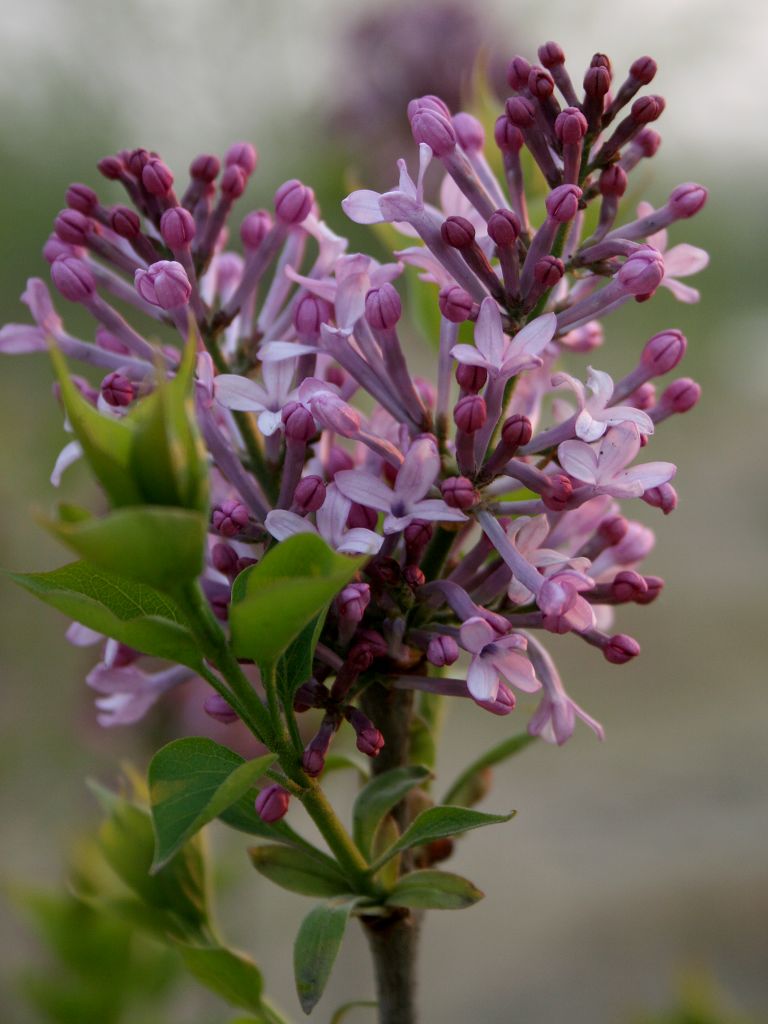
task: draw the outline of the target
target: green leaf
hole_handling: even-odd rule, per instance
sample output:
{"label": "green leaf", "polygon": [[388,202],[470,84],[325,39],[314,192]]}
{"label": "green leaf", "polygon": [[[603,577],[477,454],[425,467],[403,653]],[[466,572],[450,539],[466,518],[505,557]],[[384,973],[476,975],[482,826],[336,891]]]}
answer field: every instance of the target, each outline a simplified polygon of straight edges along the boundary
{"label": "green leaf", "polygon": [[208,519],[200,513],[180,508],[149,506],[137,506],[119,509],[103,518],[80,516],[72,522],[71,509],[63,509],[60,521],[43,520],[43,525],[90,564],[130,579],[149,584],[167,592],[175,590],[179,583],[198,577],[203,568]]}
{"label": "green leaf", "polygon": [[272,824],[265,823],[255,811],[255,799],[258,793],[254,791],[242,797],[218,816],[220,820],[230,827],[247,834],[264,838],[290,846],[315,852],[320,853],[315,847],[296,832],[284,821],[279,821]]}
{"label": "green leaf", "polygon": [[173,741],[161,749],[152,759],[148,772],[149,794],[155,837],[155,852],[152,867],[154,873],[170,860],[188,839],[249,791],[275,760],[275,755],[269,754],[247,762],[230,750],[207,738],[191,737]]}
{"label": "green leaf", "polygon": [[[377,828],[373,839],[371,851],[371,859],[376,860],[400,838],[401,833],[398,825],[393,815],[389,814],[382,819]],[[375,882],[388,891],[394,887],[400,875],[401,857],[397,855],[387,861],[374,877]]]}
{"label": "green leaf", "polygon": [[514,810],[506,815],[494,815],[459,807],[442,805],[429,808],[418,815],[398,841],[385,852],[373,866],[374,871],[394,855],[410,848],[426,844],[436,840],[488,825],[507,822],[515,815]]}
{"label": "green leaf", "polygon": [[133,426],[128,419],[118,420],[103,415],[82,396],[71,380],[65,361],[59,350],[52,346],[50,354],[61,391],[61,398],[69,421],[76,437],[83,449],[84,455],[95,476],[106,492],[112,504],[117,507],[142,503],[141,491],[130,471],[131,450],[134,437]]}
{"label": "green leaf", "polygon": [[360,1000],[356,1000],[345,1003],[337,1009],[330,1020],[329,1024],[341,1024],[346,1017],[350,1010],[358,1008],[370,1008],[375,1009],[378,1007],[378,1003],[374,1001]]}
{"label": "green leaf", "polygon": [[469,881],[455,874],[436,870],[420,870],[409,873],[400,878],[385,901],[389,905],[420,909],[462,909],[470,906],[482,899],[484,894]]}
{"label": "green leaf", "polygon": [[482,775],[493,766],[517,754],[531,744],[536,738],[526,733],[521,733],[497,744],[474,761],[459,775],[446,792],[443,798],[443,803],[459,806],[469,807],[484,796],[487,788]]}
{"label": "green leaf", "polygon": [[41,600],[86,626],[147,654],[172,660],[196,669],[200,664],[200,653],[182,612],[172,600],[151,587],[92,566],[85,562],[74,562],[50,572],[38,573],[7,573],[12,580]]}
{"label": "green leaf", "polygon": [[323,773],[324,778],[334,772],[346,770],[352,770],[356,772],[361,782],[366,783],[370,777],[369,765],[364,762],[369,759],[359,758],[353,755],[344,753],[331,753],[326,758]]}
{"label": "green leaf", "polygon": [[321,997],[327,982],[340,947],[350,914],[356,900],[339,900],[318,905],[310,912],[301,924],[294,947],[294,970],[298,996],[302,1008],[306,1014],[310,1013]]}
{"label": "green leaf", "polygon": [[304,895],[318,897],[333,897],[351,893],[350,886],[340,869],[326,857],[321,858],[310,852],[283,846],[267,845],[250,848],[248,852],[252,862],[259,873],[282,888]]}
{"label": "green leaf", "polygon": [[185,965],[197,980],[224,999],[233,1006],[257,1012],[262,1009],[263,978],[260,971],[250,959],[239,953],[221,946],[202,947],[179,945],[178,948]]}
{"label": "green leaf", "polygon": [[257,564],[247,569],[238,576],[233,587],[230,622],[234,652],[238,657],[251,658],[261,666],[274,664],[280,656],[299,635],[321,612],[364,562],[365,558],[351,558],[334,553],[318,535],[301,534],[289,538],[276,546]]}
{"label": "green leaf", "polygon": [[284,702],[290,704],[297,689],[311,677],[315,650],[321,634],[329,606],[327,603],[320,613],[306,625],[280,658],[277,667],[277,678],[278,690]]}
{"label": "green leaf", "polygon": [[424,782],[430,775],[429,769],[420,766],[405,766],[395,768],[374,777],[359,793],[353,806],[353,838],[367,859],[370,855],[372,842],[376,829],[383,817],[399,803],[410,790]]}

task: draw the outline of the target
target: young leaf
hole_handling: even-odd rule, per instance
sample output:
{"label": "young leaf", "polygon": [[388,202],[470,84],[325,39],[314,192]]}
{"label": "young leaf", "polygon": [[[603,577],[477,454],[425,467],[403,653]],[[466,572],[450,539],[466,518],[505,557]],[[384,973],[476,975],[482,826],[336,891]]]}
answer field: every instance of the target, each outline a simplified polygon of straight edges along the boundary
{"label": "young leaf", "polygon": [[353,809],[353,836],[360,849],[366,857],[370,856],[371,844],[379,822],[391,809],[397,805],[410,790],[424,782],[430,775],[429,769],[419,766],[404,766],[392,769],[371,779],[357,796]]}
{"label": "young leaf", "polygon": [[220,946],[201,947],[197,946],[179,945],[178,948],[185,965],[197,980],[220,996],[233,1006],[257,1012],[262,1009],[263,978],[260,971],[250,959],[230,949]]}
{"label": "young leaf", "polygon": [[430,808],[422,812],[411,824],[398,841],[385,852],[374,865],[372,869],[377,870],[393,856],[407,849],[487,825],[507,822],[515,815],[514,810],[506,815],[494,815],[459,807],[441,805]]}
{"label": "young leaf", "polygon": [[321,997],[330,974],[341,944],[348,919],[356,900],[337,900],[320,904],[313,909],[302,922],[294,946],[294,970],[298,996],[302,1008],[306,1014],[310,1013]]}
{"label": "young leaf", "polygon": [[233,587],[230,622],[234,652],[238,657],[251,658],[260,665],[274,664],[287,648],[324,608],[364,562],[364,558],[351,558],[334,553],[320,537],[310,534],[301,534],[289,538],[276,546],[257,564],[246,570],[238,576]]}
{"label": "young leaf", "polygon": [[482,773],[491,767],[517,754],[533,742],[536,738],[526,733],[522,733],[504,740],[486,752],[469,765],[457,778],[445,793],[442,803],[467,807],[476,802],[486,792],[482,782]]}
{"label": "young leaf", "polygon": [[378,1003],[374,1001],[362,1000],[354,1000],[344,1004],[337,1009],[330,1020],[329,1024],[341,1024],[351,1010],[359,1008],[368,1008],[375,1009],[378,1007]]}
{"label": "young leaf", "polygon": [[103,518],[87,517],[73,522],[70,514],[65,513],[58,521],[43,520],[43,525],[90,564],[127,578],[152,585],[163,591],[173,591],[179,583],[196,577],[202,572],[207,520],[201,513],[185,509],[156,506],[136,506],[119,509]]}
{"label": "young leaf", "polygon": [[245,833],[274,841],[296,848],[310,851],[321,856],[325,856],[310,843],[297,833],[283,820],[271,824],[265,823],[255,811],[255,800],[257,793],[253,791],[244,795],[218,816],[220,820],[232,828]]}
{"label": "young leaf", "polygon": [[[401,832],[395,819],[391,814],[387,814],[378,825],[373,838],[371,850],[371,859],[376,860],[400,838]],[[397,855],[387,861],[377,873],[374,880],[386,890],[392,889],[400,876],[401,857]]]}
{"label": "young leaf", "polygon": [[74,562],[50,572],[38,573],[7,573],[12,580],[43,601],[84,625],[145,653],[181,663],[195,669],[200,666],[200,652],[181,611],[171,599],[151,587],[82,562]]}
{"label": "young leaf", "polygon": [[472,905],[482,898],[484,894],[469,881],[455,874],[436,870],[422,870],[409,873],[400,878],[385,901],[389,905],[420,909],[462,909]]}
{"label": "young leaf", "polygon": [[251,761],[245,761],[233,752],[210,739],[196,737],[176,740],[163,747],[152,759],[148,772],[149,794],[155,838],[155,850],[152,871],[156,872],[169,861],[190,837],[228,808],[253,786],[275,760],[275,755],[268,754]]}
{"label": "young leaf", "polygon": [[297,689],[311,677],[315,649],[320,637],[327,613],[327,604],[316,617],[306,625],[280,658],[277,667],[277,678],[278,690],[284,701],[290,703]]}
{"label": "young leaf", "polygon": [[252,862],[259,873],[282,888],[304,895],[324,898],[350,894],[350,886],[339,868],[327,858],[320,858],[310,852],[277,845],[267,845],[250,848],[248,852]]}

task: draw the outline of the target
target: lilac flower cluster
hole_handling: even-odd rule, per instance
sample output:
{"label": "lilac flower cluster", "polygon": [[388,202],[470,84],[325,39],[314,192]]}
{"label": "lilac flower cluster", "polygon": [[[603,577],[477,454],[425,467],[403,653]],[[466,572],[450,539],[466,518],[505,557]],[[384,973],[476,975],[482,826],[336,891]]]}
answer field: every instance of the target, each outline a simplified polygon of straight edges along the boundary
{"label": "lilac flower cluster", "polygon": [[[640,653],[636,639],[612,630],[615,605],[654,601],[664,582],[639,570],[654,543],[652,530],[622,515],[617,500],[636,498],[668,514],[677,504],[672,463],[636,459],[653,441],[657,424],[696,405],[701,389],[690,378],[675,378],[658,394],[655,381],[677,368],[688,344],[680,330],[668,329],[647,340],[636,364],[618,381],[590,366],[585,381],[555,369],[562,352],[591,354],[604,342],[599,317],[666,286],[683,303],[699,296],[679,279],[705,267],[707,254],[687,244],[666,249],[666,228],[699,212],[708,195],[700,184],[680,184],[658,210],[642,204],[633,220],[618,217],[631,170],[657,151],[661,139],[650,126],[665,109],[661,96],[636,94],[655,77],[655,61],[641,57],[617,85],[607,56],[595,54],[577,94],[559,46],[550,42],[539,48],[540,67],[516,56],[508,68],[510,95],[492,133],[497,152],[488,152],[481,122],[432,95],[412,100],[407,110],[419,158],[415,178],[400,159],[398,184],[388,192],[355,191],[341,203],[346,215],[360,224],[390,223],[407,241],[389,264],[356,253],[320,219],[311,189],[294,179],[278,188],[271,208],[248,211],[240,226],[241,252],[230,246],[229,219],[257,164],[256,151],[247,143],[232,145],[222,162],[207,153],[192,161],[188,186],[178,196],[172,172],[155,152],[125,150],[98,163],[103,177],[123,184],[131,206],[105,206],[91,187],[72,185],[44,250],[55,287],[65,300],[85,306],[97,323],[93,341],[68,334],[41,279],[32,279],[23,295],[36,325],[6,325],[0,334],[0,352],[42,351],[51,336],[64,354],[106,374],[98,387],[74,377],[80,389],[105,417],[121,418],[179,364],[178,335],[198,338],[196,410],[210,459],[212,501],[205,592],[216,615],[225,622],[233,580],[273,543],[299,533],[316,533],[338,553],[369,556],[358,577],[337,595],[316,651],[313,674],[296,692],[295,710],[322,709],[322,724],[305,749],[303,770],[319,775],[333,736],[345,720],[354,728],[359,750],[376,757],[383,737],[356,702],[372,677],[391,687],[469,698],[496,715],[513,712],[516,692],[540,695],[528,731],[560,745],[571,736],[578,715],[601,737],[603,728],[568,695],[543,641],[547,633],[572,633],[618,665]],[[143,671],[140,653],[110,641],[87,681],[99,692],[102,724],[135,722],[159,695],[191,675],[185,668]],[[392,282],[413,266],[427,289],[436,285],[440,319],[434,380],[414,378],[406,357],[400,295]],[[262,814],[271,820],[284,814],[288,796],[273,786],[260,796]],[[213,694],[205,709],[224,722],[236,717],[222,697]],[[57,460],[52,482],[82,453],[72,441]],[[69,635],[77,643],[97,642],[98,635],[75,625]],[[438,171],[438,206],[427,198],[427,175]],[[452,678],[441,673],[464,653],[469,667]],[[542,205],[530,198],[546,188]]]}

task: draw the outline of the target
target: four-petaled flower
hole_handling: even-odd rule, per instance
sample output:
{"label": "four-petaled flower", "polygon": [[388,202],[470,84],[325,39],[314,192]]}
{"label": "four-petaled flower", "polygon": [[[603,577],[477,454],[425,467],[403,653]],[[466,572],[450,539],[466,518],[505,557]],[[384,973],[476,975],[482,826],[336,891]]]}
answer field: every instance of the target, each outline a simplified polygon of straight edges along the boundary
{"label": "four-petaled flower", "polygon": [[284,405],[295,399],[296,393],[295,389],[291,389],[297,362],[295,358],[262,363],[262,383],[234,374],[219,374],[213,381],[214,398],[223,406],[231,410],[259,412],[258,425],[261,432],[266,436],[272,435],[279,429],[281,422],[281,411]]}
{"label": "four-petaled flower", "polygon": [[345,198],[341,204],[344,211],[351,220],[361,224],[370,224],[388,222],[409,222],[424,211],[423,185],[425,173],[433,157],[431,148],[423,142],[419,146],[419,170],[415,184],[408,171],[405,159],[398,160],[399,178],[398,187],[383,194],[372,190],[357,190]]}
{"label": "four-petaled flower", "polygon": [[638,497],[650,488],[656,487],[671,480],[676,472],[676,465],[666,462],[649,462],[627,469],[639,452],[641,445],[640,433],[635,423],[623,422],[607,431],[598,446],[575,440],[567,440],[558,446],[558,456],[561,466],[570,476],[594,487],[596,493],[606,494],[617,498]]}
{"label": "four-petaled flower", "polygon": [[[668,232],[664,229],[647,237],[648,243],[663,254],[664,262],[664,276],[660,285],[666,287],[679,301],[690,304],[698,302],[700,297],[698,290],[679,281],[679,277],[686,277],[699,272],[706,268],[709,262],[709,255],[704,249],[683,242],[668,249]],[[654,211],[653,205],[642,201],[637,208],[639,218],[646,217]]]}
{"label": "four-petaled flower", "polygon": [[521,635],[514,632],[501,637],[483,617],[476,616],[468,619],[460,626],[459,637],[461,646],[473,656],[467,674],[467,685],[470,693],[476,701],[493,701],[498,693],[500,675],[518,689],[528,693],[536,692],[542,686],[535,676],[533,665],[519,652],[526,651],[528,641]]}
{"label": "four-petaled flower", "polygon": [[347,529],[346,524],[352,502],[341,493],[334,483],[327,487],[324,503],[316,514],[317,526],[313,525],[308,519],[290,511],[278,509],[272,511],[266,516],[265,525],[268,531],[279,541],[301,533],[310,533],[319,534],[333,549],[342,554],[355,555],[365,554],[372,555],[378,552],[383,542],[383,537],[371,530],[359,527]]}
{"label": "four-petaled flower", "polygon": [[575,432],[582,441],[590,442],[599,439],[609,427],[627,421],[635,424],[641,434],[648,435],[654,433],[654,425],[648,414],[632,406],[613,406],[609,405],[614,388],[613,381],[609,373],[588,367],[587,389],[592,393],[589,397],[582,382],[566,373],[555,374],[552,378],[553,387],[568,386],[575,392],[580,409],[575,422]]}
{"label": "four-petaled flower", "polygon": [[510,340],[503,332],[500,312],[494,299],[487,297],[482,302],[474,332],[475,346],[460,344],[453,347],[451,354],[460,364],[482,367],[486,369],[491,377],[505,380],[526,369],[543,365],[540,355],[552,339],[557,327],[556,314],[550,313],[539,317],[526,325]]}

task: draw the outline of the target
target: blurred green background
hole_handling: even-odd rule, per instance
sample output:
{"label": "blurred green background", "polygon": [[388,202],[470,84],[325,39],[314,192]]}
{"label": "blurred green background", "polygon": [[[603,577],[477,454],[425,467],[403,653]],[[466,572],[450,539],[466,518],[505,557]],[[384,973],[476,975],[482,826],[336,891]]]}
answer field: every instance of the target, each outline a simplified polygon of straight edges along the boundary
{"label": "blurred green background", "polygon": [[[665,326],[681,327],[691,342],[683,370],[702,382],[705,397],[697,409],[664,425],[655,456],[678,462],[679,509],[669,518],[643,505],[632,513],[657,528],[657,546],[646,566],[669,582],[660,602],[621,612],[621,627],[641,639],[643,657],[619,670],[574,641],[553,644],[569,691],[607,727],[604,745],[582,728],[563,750],[540,744],[499,772],[487,807],[519,809],[507,829],[476,833],[462,845],[454,863],[488,893],[485,902],[458,917],[430,916],[425,931],[422,992],[425,1022],[549,1023],[760,1021],[768,1015],[767,699],[765,693],[766,479],[763,445],[768,378],[765,314],[763,74],[768,18],[761,3],[643,2],[473,4],[473,20],[456,4],[457,35],[423,28],[426,4],[353,3],[349,0],[222,0],[213,6],[198,0],[29,0],[23,5],[3,4],[0,73],[3,271],[0,280],[0,322],[26,319],[18,298],[27,276],[48,274],[39,252],[70,180],[83,180],[114,200],[93,167],[100,156],[126,145],[159,149],[181,179],[189,159],[201,150],[222,151],[233,139],[253,139],[262,161],[248,194],[251,206],[267,205],[278,181],[297,175],[315,186],[331,226],[349,232],[337,202],[351,180],[393,181],[397,146],[380,138],[404,123],[407,88],[438,92],[472,63],[474,44],[485,44],[490,65],[552,37],[564,45],[575,80],[596,48],[611,55],[618,74],[639,54],[654,54],[661,67],[654,89],[667,97],[661,153],[641,173],[643,196],[659,204],[678,181],[699,180],[712,190],[702,215],[671,230],[671,243],[686,240],[711,251],[711,266],[693,282],[704,294],[700,306],[679,306],[666,292],[611,319],[597,365],[617,374],[633,365],[646,337]],[[65,643],[63,618],[0,581],[0,818],[3,824],[0,881],[4,887],[62,888],[68,852],[97,815],[82,781],[87,773],[112,784],[122,758],[144,763],[154,744],[185,729],[167,708],[138,730],[99,731],[83,678],[93,658]],[[67,559],[33,522],[32,509],[52,504],[48,475],[64,439],[45,356],[0,360],[0,566],[42,570]],[[303,898],[272,890],[246,866],[243,839],[215,833],[222,914],[229,932],[264,967],[269,993],[296,1017],[289,946],[307,906]],[[42,1021],[20,995],[21,972],[50,972],[50,958],[22,915],[3,909],[3,1024]],[[440,764],[448,776],[516,725],[465,707],[451,709]],[[363,944],[348,937],[326,997],[311,1019],[325,1022],[343,999],[371,997],[372,983]],[[136,1009],[132,1021],[226,1022],[227,1009],[184,983],[161,1010]],[[113,960],[86,952],[108,987],[123,956],[117,938]],[[89,489],[80,466],[66,480],[64,492],[73,497]],[[389,18],[360,33],[359,20],[383,10]],[[331,783],[339,801],[351,799],[352,781]],[[136,971],[153,987],[142,957],[159,955],[139,949]],[[79,327],[78,311],[60,302],[70,326]]]}

